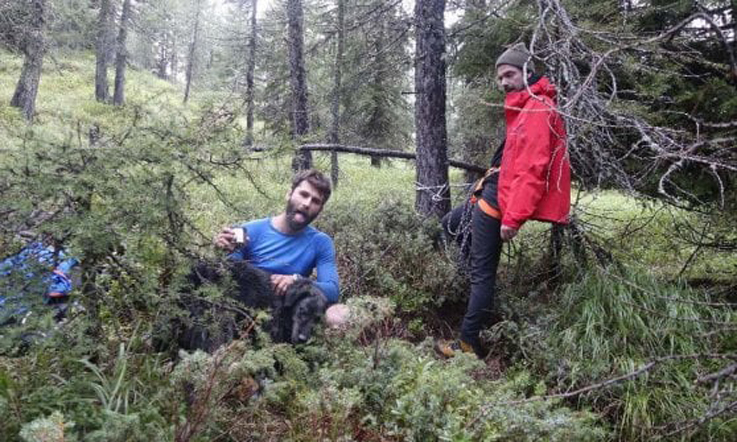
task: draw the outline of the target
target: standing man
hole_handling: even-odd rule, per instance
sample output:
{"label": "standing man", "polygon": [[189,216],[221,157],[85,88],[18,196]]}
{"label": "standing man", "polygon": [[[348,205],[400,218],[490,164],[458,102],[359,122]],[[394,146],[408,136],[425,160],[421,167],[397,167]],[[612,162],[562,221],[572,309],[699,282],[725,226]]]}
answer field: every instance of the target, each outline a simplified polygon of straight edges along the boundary
{"label": "standing man", "polygon": [[329,180],[319,171],[312,169],[298,172],[292,180],[291,190],[286,194],[286,209],[276,217],[253,220],[242,225],[245,234],[241,243],[237,242],[236,229],[225,228],[215,236],[214,245],[231,253],[228,258],[236,260],[247,260],[256,267],[271,273],[271,282],[276,294],[282,296],[293,283],[312,274],[313,270],[317,271],[315,284],[325,296],[329,304],[334,304],[326,311],[326,323],[330,326],[338,326],[345,322],[347,314],[347,307],[337,303],[339,296],[339,279],[336,265],[333,241],[328,235],[311,226],[311,222],[319,215],[331,194],[331,186]]}
{"label": "standing man", "polygon": [[[474,353],[482,359],[486,353],[479,340],[479,332],[493,310],[496,274],[501,252],[502,242],[512,240],[527,220],[536,220],[564,224],[568,222],[570,203],[570,167],[566,144],[566,136],[563,121],[556,109],[556,89],[546,77],[536,75],[531,55],[521,42],[503,52],[496,62],[497,83],[505,92],[506,139],[504,143],[494,155],[491,168],[477,187],[471,200],[473,204],[471,233],[471,294],[462,325],[460,341],[436,341],[435,350],[444,357],[452,357],[459,351]],[[449,213],[442,221],[446,232],[456,232],[462,206]]]}

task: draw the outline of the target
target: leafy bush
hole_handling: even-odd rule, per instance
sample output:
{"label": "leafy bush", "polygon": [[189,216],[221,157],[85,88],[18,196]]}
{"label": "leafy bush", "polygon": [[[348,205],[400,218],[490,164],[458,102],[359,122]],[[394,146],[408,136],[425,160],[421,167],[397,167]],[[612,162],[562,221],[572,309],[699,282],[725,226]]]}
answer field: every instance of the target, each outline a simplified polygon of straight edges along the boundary
{"label": "leafy bush", "polygon": [[433,218],[424,220],[405,202],[393,198],[381,202],[375,210],[356,212],[352,206],[332,206],[321,221],[321,228],[333,235],[336,246],[343,293],[346,298],[359,295],[366,295],[390,298],[396,305],[400,314],[424,315],[434,314],[439,306],[461,299],[467,294],[467,282],[457,271],[455,264],[437,245],[440,239],[441,229],[439,221]]}
{"label": "leafy bush", "polygon": [[75,438],[67,436],[67,430],[74,427],[73,422],[65,422],[64,416],[60,412],[56,411],[48,417],[39,418],[23,426],[20,433],[20,437],[27,442],[54,442],[73,441]]}
{"label": "leafy bush", "polygon": [[168,415],[171,408],[170,393],[163,382],[163,365],[158,357],[133,352],[130,347],[121,348],[117,358],[111,358],[112,364],[96,364],[78,359],[77,346],[71,346],[70,351],[60,351],[61,344],[45,346],[42,351],[32,351],[30,356],[13,359],[5,359],[0,369],[0,411],[5,417],[0,425],[0,440],[17,440],[20,428],[26,428],[28,422],[37,420],[39,426],[45,428],[49,421],[46,416],[62,413],[64,421],[75,425],[65,425],[64,440],[117,441],[148,440],[165,440],[169,434]]}
{"label": "leafy bush", "polygon": [[177,428],[197,427],[197,432],[188,434],[197,439],[210,437],[228,430],[235,440],[276,438],[285,440],[306,441],[318,439],[341,440],[394,438],[404,440],[603,440],[608,433],[591,413],[572,411],[553,402],[507,403],[524,397],[532,392],[539,392],[545,386],[525,372],[518,372],[507,380],[491,381],[477,375],[485,365],[476,358],[464,355],[447,362],[433,358],[428,341],[416,347],[402,340],[377,338],[373,347],[359,347],[344,336],[329,334],[324,345],[289,346],[285,345],[267,345],[256,349],[238,341],[212,355],[199,352],[183,355],[172,375],[171,382],[186,405],[186,423]]}
{"label": "leafy bush", "polygon": [[[428,342],[416,348],[401,340],[391,339],[377,345],[369,355],[363,350],[348,345],[337,351],[334,362],[321,368],[316,374],[319,381],[314,389],[302,396],[295,398],[301,413],[295,417],[310,425],[314,434],[337,439],[351,439],[361,432],[404,440],[493,440],[497,439],[520,440],[601,440],[607,433],[597,426],[593,416],[586,413],[574,413],[564,408],[556,408],[547,403],[538,403],[513,406],[487,404],[489,397],[501,401],[518,397],[521,392],[515,388],[516,380],[493,382],[474,377],[474,373],[484,365],[475,358],[464,355],[447,362],[439,361],[432,357]],[[309,440],[303,433],[297,440]]]}

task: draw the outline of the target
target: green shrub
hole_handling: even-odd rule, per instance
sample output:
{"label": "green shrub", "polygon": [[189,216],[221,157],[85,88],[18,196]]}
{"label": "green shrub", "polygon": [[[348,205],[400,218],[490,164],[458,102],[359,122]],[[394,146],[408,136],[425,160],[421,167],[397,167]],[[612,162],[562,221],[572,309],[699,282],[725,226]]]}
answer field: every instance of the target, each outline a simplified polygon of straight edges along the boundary
{"label": "green shrub", "polygon": [[[711,333],[718,325],[727,326],[735,320],[729,310],[714,308],[705,294],[678,284],[665,284],[642,272],[632,270],[622,274],[609,270],[590,272],[581,282],[568,286],[555,308],[553,325],[547,336],[549,361],[547,371],[556,376],[555,380],[561,389],[567,390],[633,372],[648,362],[673,356],[707,355],[720,346],[720,333]],[[698,417],[709,409],[712,400],[707,389],[693,384],[698,377],[719,369],[719,361],[704,357],[665,359],[654,368],[631,381],[617,383],[606,389],[595,390],[586,396],[587,404],[604,403],[617,422],[622,437],[628,440],[648,440],[657,434],[657,428],[670,423]],[[715,437],[723,432],[723,420],[715,419],[703,429],[703,437]]]}
{"label": "green shrub", "polygon": [[396,304],[399,314],[425,315],[434,314],[439,306],[462,299],[467,293],[467,282],[458,272],[454,261],[437,245],[440,239],[441,229],[439,221],[433,218],[425,219],[418,215],[408,203],[395,199],[382,200],[374,210],[356,211],[352,205],[330,207],[323,216],[321,227],[333,236],[336,246],[343,294],[345,298],[362,295],[390,298]]}
{"label": "green shrub", "polygon": [[45,417],[55,413],[62,413],[66,422],[74,422],[74,427],[65,425],[65,439],[118,441],[141,440],[165,440],[170,432],[168,423],[172,403],[169,398],[170,393],[162,381],[163,369],[161,360],[157,357],[135,353],[128,347],[108,364],[81,363],[78,357],[79,348],[75,345],[70,346],[69,351],[60,351],[61,345],[55,344],[31,350],[30,355],[14,359],[4,359],[0,373],[0,412],[5,417],[0,425],[0,440],[18,440],[20,428],[27,428],[30,421],[46,422]]}
{"label": "green shrub", "polygon": [[[358,430],[393,438],[422,441],[441,440],[602,440],[607,433],[598,426],[593,415],[582,412],[575,412],[544,402],[510,406],[502,404],[488,406],[489,397],[501,402],[518,398],[521,393],[518,380],[492,382],[473,375],[484,365],[474,357],[463,355],[446,362],[433,359],[428,342],[416,348],[401,340],[391,339],[378,345],[369,352],[349,346],[335,350],[335,362],[321,368],[317,374],[319,380],[314,390],[298,398],[301,414],[295,417],[312,423],[314,431],[331,438],[351,439]],[[297,440],[310,440],[303,435]]]}
{"label": "green shrub", "polygon": [[23,426],[20,433],[20,437],[27,442],[55,442],[74,441],[75,437],[68,435],[68,430],[74,427],[74,422],[66,422],[62,413],[56,411],[48,417],[39,418]]}

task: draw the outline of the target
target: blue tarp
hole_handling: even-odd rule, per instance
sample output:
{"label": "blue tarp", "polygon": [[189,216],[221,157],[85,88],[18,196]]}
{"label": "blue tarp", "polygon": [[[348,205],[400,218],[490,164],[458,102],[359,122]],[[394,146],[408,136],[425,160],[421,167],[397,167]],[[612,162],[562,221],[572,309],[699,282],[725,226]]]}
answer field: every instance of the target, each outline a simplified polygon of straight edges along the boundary
{"label": "blue tarp", "polygon": [[16,254],[7,258],[0,262],[0,319],[6,320],[10,317],[24,314],[32,303],[27,296],[42,296],[45,303],[65,300],[72,290],[71,271],[78,263],[77,259],[67,256],[63,250],[57,250],[51,246],[47,246],[40,242],[35,242],[26,247]]}

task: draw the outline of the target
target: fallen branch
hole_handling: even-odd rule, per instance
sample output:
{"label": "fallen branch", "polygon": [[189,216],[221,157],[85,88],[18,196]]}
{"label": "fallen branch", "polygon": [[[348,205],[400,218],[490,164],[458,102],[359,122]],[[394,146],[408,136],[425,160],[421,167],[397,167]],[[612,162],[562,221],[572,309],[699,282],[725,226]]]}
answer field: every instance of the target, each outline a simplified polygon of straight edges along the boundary
{"label": "fallen branch", "polygon": [[[333,144],[307,144],[299,147],[299,150],[308,151],[332,151],[350,153],[374,157],[393,158],[408,159],[412,160],[416,159],[415,153],[402,151],[390,150]],[[454,167],[473,172],[482,173],[486,172],[488,168],[479,166],[459,160],[448,159],[448,165]]]}
{"label": "fallen branch", "polygon": [[698,419],[691,420],[684,423],[669,433],[660,438],[670,438],[689,429],[703,425],[703,424],[732,410],[737,409],[737,401],[734,401],[719,409],[711,411],[707,413]]}

